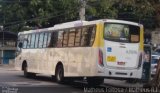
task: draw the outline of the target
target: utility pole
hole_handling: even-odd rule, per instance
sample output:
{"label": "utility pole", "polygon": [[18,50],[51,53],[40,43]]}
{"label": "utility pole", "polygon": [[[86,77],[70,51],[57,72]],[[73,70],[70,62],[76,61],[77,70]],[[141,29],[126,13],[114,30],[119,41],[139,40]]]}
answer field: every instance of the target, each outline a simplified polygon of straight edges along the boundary
{"label": "utility pole", "polygon": [[81,20],[85,20],[85,12],[86,4],[86,0],[80,0],[81,5],[79,13],[80,19]]}

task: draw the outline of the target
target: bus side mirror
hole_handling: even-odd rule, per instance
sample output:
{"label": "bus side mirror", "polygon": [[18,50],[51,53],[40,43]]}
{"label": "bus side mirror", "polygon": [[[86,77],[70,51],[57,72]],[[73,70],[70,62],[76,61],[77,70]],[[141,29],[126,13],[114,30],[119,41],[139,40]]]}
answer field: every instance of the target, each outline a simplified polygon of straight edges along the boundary
{"label": "bus side mirror", "polygon": [[23,47],[23,43],[21,42],[19,42],[18,47],[21,48]]}

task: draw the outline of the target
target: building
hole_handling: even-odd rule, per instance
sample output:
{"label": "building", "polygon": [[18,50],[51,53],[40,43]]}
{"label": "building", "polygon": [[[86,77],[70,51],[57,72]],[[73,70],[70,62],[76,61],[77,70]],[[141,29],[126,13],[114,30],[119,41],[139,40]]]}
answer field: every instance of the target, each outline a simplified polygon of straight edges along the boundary
{"label": "building", "polygon": [[12,32],[4,31],[0,31],[0,64],[10,64],[8,63],[12,60],[14,60],[15,56],[16,48],[17,36],[18,35]]}

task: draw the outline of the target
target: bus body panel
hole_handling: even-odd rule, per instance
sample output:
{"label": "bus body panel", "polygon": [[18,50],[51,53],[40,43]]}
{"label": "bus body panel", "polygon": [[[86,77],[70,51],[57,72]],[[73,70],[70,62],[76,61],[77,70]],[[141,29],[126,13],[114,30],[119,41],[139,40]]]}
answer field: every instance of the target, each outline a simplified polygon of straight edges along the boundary
{"label": "bus body panel", "polygon": [[[64,67],[64,76],[67,77],[77,77],[98,76],[105,76],[104,73],[104,67],[100,67],[98,64],[98,52],[99,48],[83,47],[78,47],[76,48],[59,48],[53,49],[55,48],[41,49],[35,49],[37,50],[28,49],[22,50],[21,59],[25,59],[27,63],[28,67],[28,72],[45,74],[50,75],[55,75],[55,72],[56,66],[58,62],[62,62],[62,63]],[[25,60],[20,60],[20,57],[17,57],[16,60],[15,68],[18,70],[20,70],[23,62]],[[17,64],[18,63],[20,64]]]}
{"label": "bus body panel", "polygon": [[[21,49],[20,53],[21,54],[16,57],[15,66],[16,69],[22,69],[22,65],[24,61],[26,61],[28,66],[28,71],[34,73],[38,73],[51,75],[55,75],[55,70],[58,63],[60,61],[63,65],[64,71],[64,76],[67,77],[109,77],[114,78],[118,77],[123,79],[128,78],[136,78],[141,79],[142,75],[142,65],[138,68],[139,63],[140,55],[143,54],[143,29],[141,26],[140,35],[140,41],[136,43],[129,43],[115,42],[107,40],[104,39],[104,26],[107,21],[99,20],[101,21],[86,22],[82,24],[83,25],[77,28],[77,29],[89,24],[96,25],[96,33],[94,39],[93,45],[87,46],[78,46],[58,47],[45,48]],[[52,27],[52,28],[42,30],[42,32],[46,31],[54,33],[52,32],[63,29],[67,30],[74,27],[67,28],[68,26],[63,27],[63,25],[57,25],[57,27],[56,28]],[[110,20],[107,22],[112,22],[120,24],[123,23],[136,26],[140,26],[136,23],[116,20]],[[99,54],[100,51],[102,51],[103,56],[103,65],[100,65],[99,62],[100,57]],[[20,32],[19,35],[24,34],[32,33],[30,34],[37,32],[35,31],[28,31],[24,32]],[[106,57],[111,57],[111,59],[110,60]],[[38,30],[39,34],[41,30]],[[116,59],[112,59],[112,57],[114,58]],[[143,62],[140,63],[143,64]]]}
{"label": "bus body panel", "polygon": [[125,43],[115,42],[105,41],[105,49],[104,47],[105,54],[105,58],[107,58],[103,60],[106,62],[107,66],[115,68],[116,68],[120,67],[118,68],[134,69],[138,68],[139,58],[140,53],[139,52],[139,44],[137,43]]}
{"label": "bus body panel", "polygon": [[126,79],[132,78],[135,79],[141,79],[142,77],[142,68],[138,69],[127,70],[123,69],[117,69],[109,68],[105,68],[105,73],[107,77],[110,77],[114,79],[115,78],[120,78],[125,80]]}

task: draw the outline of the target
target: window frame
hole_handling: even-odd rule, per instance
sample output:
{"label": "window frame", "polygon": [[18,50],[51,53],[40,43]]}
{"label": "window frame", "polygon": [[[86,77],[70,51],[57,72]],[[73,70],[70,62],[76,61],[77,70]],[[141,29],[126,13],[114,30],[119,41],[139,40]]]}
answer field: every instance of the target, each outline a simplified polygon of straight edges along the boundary
{"label": "window frame", "polygon": [[[57,47],[57,43],[55,47],[51,46],[50,48],[60,48],[73,47],[89,47],[93,46],[96,36],[97,30],[96,32],[97,25],[95,24],[92,25],[87,25],[78,27],[74,27],[65,29],[61,29],[52,31],[51,34],[54,33],[58,32],[57,33],[59,34],[59,32],[64,31],[62,32],[67,32],[68,34],[68,38],[67,39],[69,40],[69,34],[70,29],[75,29],[75,34],[76,32],[77,31],[78,32],[77,28],[78,29],[81,29],[80,32],[81,33],[80,36],[79,46],[75,46],[75,42],[76,43],[74,40],[74,46],[68,46],[68,43],[69,41],[67,41],[67,46],[63,47],[65,46]],[[82,40],[82,30],[83,28],[87,28],[88,27],[92,27],[94,30],[94,37],[92,32],[91,37],[92,39],[92,35],[94,39],[93,40],[92,42],[90,38],[90,40],[91,44],[82,46],[81,44],[82,42],[81,38]],[[63,46],[64,38],[64,34],[63,37],[62,44]],[[52,35],[51,38],[52,40]],[[77,35],[75,35],[75,36],[76,36]],[[74,39],[75,41],[75,38]]]}
{"label": "window frame", "polygon": [[[104,22],[103,35],[103,39],[106,40],[116,42],[129,43],[140,43],[140,36],[141,32],[140,34],[141,29],[140,31],[140,26],[133,25],[131,24],[121,23],[107,22],[105,24]],[[128,41],[123,41],[119,39],[119,40],[110,39],[105,37],[105,25],[108,24],[116,24],[125,25],[129,26],[130,29],[130,26],[134,26],[139,28],[139,36],[138,34],[139,38],[137,42],[131,42],[131,31],[129,29],[129,32]]]}
{"label": "window frame", "polygon": [[[31,41],[28,43],[27,41],[27,45],[25,49],[28,48],[26,49],[31,49],[36,48],[34,49],[49,48],[60,48],[75,47],[89,47],[93,46],[93,45],[95,41],[97,31],[96,33],[96,31],[97,25],[95,24],[91,25],[87,25],[78,27],[74,27],[65,29],[51,30],[53,31],[49,30],[51,31],[34,32],[35,33],[21,34],[23,35],[27,35],[27,39],[29,42],[29,36],[31,36],[30,38],[32,39],[32,34],[35,34],[34,45],[34,47],[32,48],[30,47],[31,45]],[[89,29],[89,27],[90,27],[94,28],[92,30],[92,34],[89,35],[91,35],[90,38],[90,43],[89,45],[85,45],[83,46],[81,45],[82,41],[82,32],[83,28],[85,28]],[[73,46],[69,46],[69,38],[70,30],[72,30],[72,29],[76,30],[72,33],[74,33],[74,39]],[[62,32],[62,46],[59,47],[57,46],[58,42],[58,38],[59,32]],[[67,33],[67,37],[66,42],[67,40],[66,46],[64,43],[64,32]],[[40,37],[42,33],[43,34],[43,38],[42,45],[40,48]],[[47,38],[46,45],[44,45],[44,39],[46,32],[47,34]],[[76,37],[79,37],[78,41],[76,41]],[[51,40],[55,39],[56,41],[54,42]],[[81,35],[77,35],[78,31],[80,34]],[[57,37],[56,37],[52,37],[54,36],[55,33],[55,36],[57,35]],[[28,44],[30,44],[30,46],[28,47],[27,48]],[[93,38],[93,41],[91,41],[92,40]]]}

